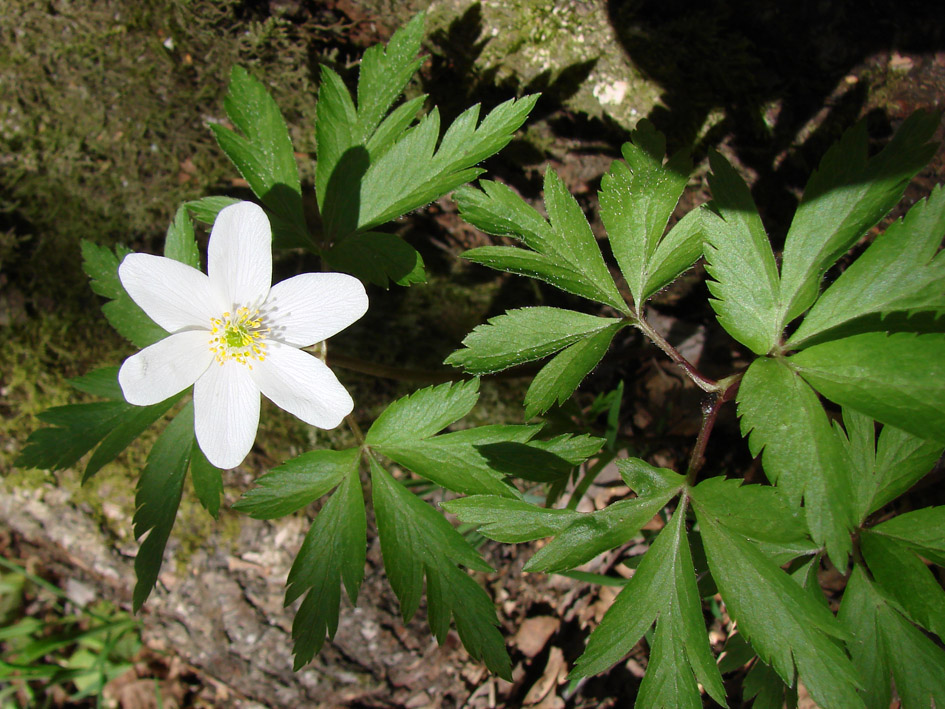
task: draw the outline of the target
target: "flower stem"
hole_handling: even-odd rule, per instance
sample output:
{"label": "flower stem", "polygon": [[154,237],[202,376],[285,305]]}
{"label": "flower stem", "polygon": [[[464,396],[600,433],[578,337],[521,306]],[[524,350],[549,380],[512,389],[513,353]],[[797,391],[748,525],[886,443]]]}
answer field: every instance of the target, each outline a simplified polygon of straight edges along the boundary
{"label": "flower stem", "polygon": [[345,421],[355,438],[359,446],[363,448],[365,443],[365,437],[356,419],[353,414],[349,414],[345,417]]}

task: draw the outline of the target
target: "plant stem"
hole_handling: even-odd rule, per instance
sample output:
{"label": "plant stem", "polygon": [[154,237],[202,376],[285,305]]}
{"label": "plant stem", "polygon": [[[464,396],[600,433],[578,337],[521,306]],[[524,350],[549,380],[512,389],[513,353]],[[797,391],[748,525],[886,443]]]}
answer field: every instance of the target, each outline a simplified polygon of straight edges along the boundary
{"label": "plant stem", "polygon": [[702,375],[693,364],[680,354],[678,350],[674,347],[648,323],[641,314],[634,324],[657,346],[674,361],[699,388],[710,393],[718,393],[719,387],[717,382]]}
{"label": "plant stem", "polygon": [[353,414],[349,414],[345,417],[345,421],[355,438],[359,446],[363,448],[365,443],[365,437]]}
{"label": "plant stem", "polygon": [[712,432],[718,413],[722,406],[733,398],[738,388],[742,375],[740,373],[719,381],[716,390],[703,402],[703,421],[689,461],[686,477],[689,485],[694,485],[698,473],[704,463],[704,455],[707,444]]}

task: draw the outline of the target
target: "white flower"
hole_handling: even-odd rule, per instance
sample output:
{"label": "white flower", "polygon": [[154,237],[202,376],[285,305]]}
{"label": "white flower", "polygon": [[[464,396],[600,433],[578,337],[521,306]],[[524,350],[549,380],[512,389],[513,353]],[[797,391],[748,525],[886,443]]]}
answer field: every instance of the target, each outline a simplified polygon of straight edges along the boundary
{"label": "white flower", "polygon": [[120,281],[133,300],[170,335],[124,361],[118,377],[125,399],[133,405],[154,405],[194,384],[195,433],[199,446],[212,464],[221,468],[234,468],[245,458],[254,441],[259,419],[260,393],[305,422],[323,429],[335,428],[353,408],[353,400],[325,363],[300,349],[327,339],[359,319],[367,311],[368,299],[362,284],[355,277],[338,273],[306,273],[271,286],[272,261],[270,224],[263,210],[253,203],[241,202],[221,209],[212,229],[208,247],[208,274],[169,258],[143,254],[128,254],[118,269]]}

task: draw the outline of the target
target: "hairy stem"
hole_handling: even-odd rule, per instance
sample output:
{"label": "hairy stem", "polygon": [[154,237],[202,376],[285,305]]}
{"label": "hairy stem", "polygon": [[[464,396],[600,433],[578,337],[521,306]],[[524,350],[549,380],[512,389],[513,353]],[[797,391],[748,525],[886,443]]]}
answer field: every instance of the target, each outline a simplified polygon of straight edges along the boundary
{"label": "hairy stem", "polygon": [[704,454],[719,411],[724,404],[732,399],[737,391],[742,375],[740,373],[722,380],[718,383],[717,388],[702,404],[703,422],[691,454],[686,476],[687,482],[690,486],[695,484],[696,478],[704,463]]}
{"label": "hairy stem", "polygon": [[693,364],[680,354],[678,350],[674,347],[647,322],[641,314],[634,324],[658,347],[674,361],[698,387],[705,391],[713,394],[719,392],[719,386],[717,382],[701,374]]}

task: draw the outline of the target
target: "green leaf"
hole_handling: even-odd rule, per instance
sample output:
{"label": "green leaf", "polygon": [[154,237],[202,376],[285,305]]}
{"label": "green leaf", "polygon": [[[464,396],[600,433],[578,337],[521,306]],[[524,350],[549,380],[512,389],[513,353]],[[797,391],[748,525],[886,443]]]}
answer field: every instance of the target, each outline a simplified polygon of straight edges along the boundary
{"label": "green leaf", "polygon": [[[506,475],[539,482],[552,482],[566,476],[570,475],[575,467],[583,463],[591,456],[600,451],[604,439],[586,435],[575,436],[567,434],[562,434],[546,441],[534,439],[523,442],[508,440],[493,443],[477,444],[476,449],[488,462],[493,469]],[[536,434],[541,426],[530,427]]]}
{"label": "green leaf", "polygon": [[358,454],[354,450],[337,488],[320,511],[304,540],[288,576],[285,604],[288,605],[306,593],[293,622],[292,635],[294,640],[295,672],[308,663],[321,648],[326,638],[332,638],[337,630],[339,611],[341,581],[343,580],[350,602],[355,603],[363,577],[366,558],[366,517],[361,485],[358,474]]}
{"label": "green leaf", "polygon": [[620,296],[605,264],[596,241],[579,206],[553,171],[547,170],[545,176],[545,201],[551,224],[507,186],[486,180],[479,181],[482,191],[468,187],[457,190],[454,196],[463,219],[485,232],[500,236],[512,236],[521,240],[531,251],[510,247],[483,247],[464,252],[464,257],[490,267],[539,279],[568,292],[609,305],[624,313],[629,313],[628,306]]}
{"label": "green leaf", "polygon": [[791,707],[797,706],[797,691],[796,687],[789,688],[772,668],[758,659],[753,665],[745,677],[742,685],[743,699],[753,699],[752,709],[781,709],[786,706]]}
{"label": "green leaf", "polygon": [[644,301],[672,282],[688,269],[703,255],[705,232],[703,221],[707,218],[705,208],[699,208],[691,211],[678,221],[660,242],[650,259],[647,278],[644,285],[641,297]]}
{"label": "green leaf", "polygon": [[857,674],[849,659],[832,638],[848,638],[830,612],[742,535],[726,526],[726,513],[700,500],[700,485],[692,490],[692,498],[710,569],[730,615],[764,662],[772,666],[785,683],[792,687],[796,672],[816,702],[825,707],[855,707],[863,705],[856,692]]}
{"label": "green leaf", "polygon": [[168,228],[165,240],[164,256],[178,261],[196,269],[200,269],[200,260],[199,253],[194,235],[194,228],[185,204],[178,208],[174,219]]}
{"label": "green leaf", "polygon": [[777,326],[778,331],[808,308],[816,301],[821,279],[829,267],[899,202],[908,183],[933,155],[937,146],[929,141],[940,123],[940,115],[918,111],[908,119],[880,153],[867,160],[868,141],[865,120],[853,127],[825,155],[818,169],[809,180],[786,237],[782,262],[782,285]]}
{"label": "green leaf", "polygon": [[851,478],[855,483],[855,504],[853,521],[859,525],[871,514],[902,494],[930,471],[942,453],[944,445],[928,441],[891,426],[883,426],[877,443],[876,436],[876,425],[873,419],[850,409],[843,408],[844,431],[834,422],[835,428],[844,447]]}
{"label": "green leaf", "polygon": [[659,468],[637,458],[617,459],[616,464],[620,475],[624,482],[640,497],[652,497],[667,494],[671,497],[685,484],[685,478],[677,473],[666,468]]}
{"label": "green leaf", "polygon": [[82,482],[86,482],[105,465],[111,462],[149,427],[166,413],[181,397],[182,397],[183,392],[162,402],[149,406],[136,406],[125,404],[126,410],[117,419],[113,419],[114,425],[95,450],[88,462],[83,473]]}
{"label": "green leaf", "polygon": [[797,330],[786,345],[794,350],[816,336],[860,318],[873,315],[886,316],[895,312],[933,312],[937,317],[945,313],[945,258],[939,250],[945,230],[945,189],[937,185],[928,201],[921,201],[911,208],[905,218],[895,222],[852,264],[841,275],[818,299]]}
{"label": "green leaf", "polygon": [[437,149],[436,144],[439,133],[439,113],[434,109],[379,158],[367,167],[360,184],[360,198],[357,231],[368,230],[422,206],[475,178],[483,171],[473,167],[505,146],[530,113],[538,97],[534,95],[504,102],[491,111],[477,127],[479,105],[473,106],[460,115],[447,130]]}
{"label": "green leaf", "polygon": [[478,378],[463,382],[450,382],[422,389],[395,401],[375,420],[364,439],[367,446],[393,445],[400,443],[409,443],[416,439],[429,437],[466,415],[473,407],[478,399]]}
{"label": "green leaf", "polygon": [[[647,119],[640,121],[631,135],[631,141],[621,146],[625,162],[615,161],[601,182],[600,201],[601,217],[607,231],[612,250],[634,299],[635,308],[639,312],[647,296],[646,291],[654,270],[653,260],[670,218],[687,183],[692,166],[688,153],[682,152],[676,154],[664,165],[665,139]],[[698,253],[682,268],[686,268],[699,257]]]}
{"label": "green leaf", "polygon": [[369,155],[357,138],[357,112],[347,88],[340,76],[328,67],[322,65],[316,112],[316,130],[317,158],[315,182],[317,200],[327,241],[335,241],[354,229],[360,204],[359,199],[359,185],[369,163]]}
{"label": "green leaf", "polygon": [[457,531],[437,512],[403,487],[371,458],[374,505],[385,568],[392,587],[400,602],[402,615],[407,622],[418,609],[424,576],[427,580],[428,617],[431,629],[440,643],[444,642],[452,615],[461,640],[472,658],[483,661],[490,670],[508,680],[511,676],[510,660],[505,649],[492,602],[482,588],[456,565],[485,572],[492,570]]}
{"label": "green leaf", "polygon": [[550,223],[558,238],[560,249],[570,254],[574,264],[597,289],[601,293],[607,296],[607,303],[624,312],[627,306],[621,298],[602,256],[600,249],[583,212],[578,204],[556,172],[548,168],[545,173],[544,184],[544,200]]}
{"label": "green leaf", "polygon": [[752,363],[742,379],[737,398],[742,434],[749,436],[749,448],[753,456],[761,454],[765,473],[769,480],[783,490],[790,503],[798,506],[803,497],[807,515],[807,522],[814,540],[825,545],[834,564],[842,569],[852,548],[850,534],[854,521],[854,490],[848,467],[844,463],[840,442],[815,392],[780,360],[759,358]]}
{"label": "green leaf", "polygon": [[838,618],[851,637],[847,643],[855,664],[859,668],[860,682],[863,688],[861,695],[870,709],[885,709],[891,705],[890,677],[894,682],[903,707],[930,707],[945,705],[945,652],[907,621],[901,614],[867,578],[862,568],[856,565],[844,593]]}
{"label": "green leaf", "polygon": [[883,534],[876,534],[864,529],[859,540],[863,557],[869,567],[873,580],[886,594],[897,602],[913,622],[945,639],[945,592],[929,568],[906,544]]}
{"label": "green leaf", "polygon": [[777,543],[790,543],[805,539],[807,535],[804,508],[789,504],[780,488],[755,484],[743,484],[742,480],[714,477],[705,480],[698,485],[698,500],[711,509],[718,520],[728,528],[754,541]]}
{"label": "green leaf", "polygon": [[425,438],[418,438],[408,441],[371,445],[372,449],[382,454],[401,465],[447,489],[463,494],[489,494],[510,497],[519,495],[518,491],[505,481],[506,471],[496,468],[494,461],[479,449],[488,446],[514,443],[523,445],[541,429],[536,426],[483,426]]}
{"label": "green leaf", "polygon": [[623,323],[616,323],[600,331],[569,346],[558,354],[540,370],[529,386],[525,398],[525,417],[528,419],[545,412],[555,404],[563,404],[571,395],[583,379],[597,366],[609,347],[617,331],[623,327]]}
{"label": "green leaf", "polygon": [[870,530],[875,534],[881,534],[903,542],[923,555],[933,560],[940,566],[945,566],[945,506],[938,506],[924,508],[898,515],[878,525]]}
{"label": "green leaf", "polygon": [[288,461],[256,480],[256,487],[249,490],[233,505],[233,509],[243,512],[257,519],[274,519],[288,515],[312,503],[337,486],[356,464],[359,457],[358,449],[347,449],[342,451],[328,450],[310,451]]}
{"label": "green leaf", "polygon": [[616,502],[601,510],[589,513],[584,513],[555,536],[553,540],[539,550],[525,565],[524,571],[539,573],[553,573],[573,569],[603,553],[628,542],[662,509],[676,491],[670,491],[663,495],[652,497],[640,497]]}
{"label": "green leaf", "polygon": [[933,441],[945,442],[945,334],[914,335],[910,333],[865,333],[812,346],[793,356],[788,360],[804,378],[823,395],[840,405],[854,409],[883,423],[903,429],[912,434]]}
{"label": "green leaf", "polygon": [[709,182],[713,197],[712,207],[719,213],[717,218],[710,212],[704,212],[702,221],[705,237],[706,270],[712,279],[706,283],[713,298],[710,302],[722,327],[734,338],[760,356],[768,353],[779,340],[782,328],[778,320],[779,276],[771,246],[746,184],[727,161],[718,153],[712,152],[710,156],[711,174]]}
{"label": "green leaf", "polygon": [[358,87],[358,115],[357,136],[361,142],[367,140],[375,131],[392,104],[401,94],[409,81],[424,60],[418,56],[424,31],[424,13],[419,13],[406,25],[393,34],[386,48],[381,45],[374,45],[366,51],[361,60]]}
{"label": "green leaf", "polygon": [[185,202],[184,205],[191,217],[197,221],[211,226],[215,221],[217,216],[222,209],[238,202],[242,201],[236,198],[224,196],[208,196],[195,200]]}
{"label": "green leaf", "polygon": [[476,495],[440,503],[441,508],[458,517],[462,522],[477,525],[479,532],[484,536],[500,543],[520,543],[555,535],[562,531],[573,522],[580,518],[581,513],[569,510],[543,508],[522,500],[490,495]]}
{"label": "green leaf", "polygon": [[488,320],[487,324],[477,326],[463,341],[465,348],[454,352],[444,362],[464,369],[468,372],[475,374],[492,373],[512,366],[544,357],[587,337],[595,335],[616,325],[621,325],[624,321],[614,318],[605,318],[557,308],[539,306],[516,309]]}
{"label": "green leaf", "polygon": [[379,45],[368,49],[362,58],[358,89],[358,108],[354,104],[342,79],[328,67],[322,67],[316,114],[316,138],[318,149],[318,159],[316,167],[316,193],[327,241],[336,243],[357,229],[362,202],[361,184],[369,165],[384,156],[409,127],[423,103],[423,95],[407,101],[381,120],[421,63],[418,57],[423,30],[423,16],[419,15],[405,27],[394,33],[386,49]]}
{"label": "green leaf", "polygon": [[197,497],[201,504],[214,519],[218,518],[221,499],[223,491],[222,471],[211,464],[195,441],[192,451],[190,465],[191,477]]}
{"label": "green leaf", "polygon": [[[537,253],[516,247],[500,246],[485,246],[468,250],[462,254],[463,258],[491,268],[540,280],[564,291],[595,301],[609,302],[613,299],[601,293],[581,272],[557,257]],[[620,309],[625,310],[627,305],[621,305]]]}
{"label": "green leaf", "polygon": [[231,72],[229,90],[223,104],[229,118],[241,134],[215,123],[210,126],[219,145],[270,212],[274,244],[280,247],[309,247],[311,242],[305,222],[297,164],[286,124],[277,105],[262,83],[257,80],[241,67],[235,65]]}
{"label": "green leaf", "polygon": [[141,542],[134,564],[137,581],[133,593],[133,608],[136,613],[147,599],[158,577],[165,547],[175,520],[180,501],[185,477],[195,439],[194,428],[193,403],[189,402],[170,423],[153,446],[139,480],[135,500],[136,510],[133,520],[135,538],[139,540],[147,532],[147,537]]}
{"label": "green leaf", "polygon": [[168,333],[150,319],[130,297],[121,285],[118,275],[119,262],[131,251],[119,245],[114,253],[108,248],[83,240],[81,244],[83,259],[83,269],[90,279],[90,286],[95,293],[109,299],[102,309],[109,323],[115,330],[138,348],[143,348],[166,337]]}
{"label": "green leaf", "polygon": [[119,367],[115,366],[98,369],[76,378],[67,380],[74,388],[97,397],[118,401],[124,401],[124,397],[117,379]]}
{"label": "green leaf", "polygon": [[332,268],[355,276],[362,280],[387,288],[391,280],[398,285],[407,286],[416,283],[424,283],[426,279],[422,257],[416,250],[402,239],[392,234],[373,232],[352,235],[336,244],[323,255]]}
{"label": "green leaf", "polygon": [[685,484],[685,478],[668,470],[656,468],[639,460],[618,461],[621,475],[628,475],[639,497],[620,501],[596,512],[582,513],[557,534],[553,540],[537,552],[525,565],[525,571],[553,573],[572,569],[586,562],[607,550],[617,547],[633,538],[647,522],[675,496]]}
{"label": "green leaf", "polygon": [[16,462],[20,467],[56,470],[71,467],[84,455],[101,443],[87,464],[83,476],[83,482],[111,461],[150,425],[164,414],[183,394],[147,407],[137,407],[121,401],[110,401],[54,407],[39,414],[39,419],[51,427],[38,429],[30,434]]}
{"label": "green leaf", "polygon": [[640,707],[703,706],[696,682],[702,683],[711,697],[726,707],[722,679],[708,642],[685,525],[685,504],[682,504],[654,542],[629,581],[589,638],[586,650],[578,660],[572,678],[585,677],[605,671],[629,653],[655,620],[657,627],[647,672],[636,703]]}

